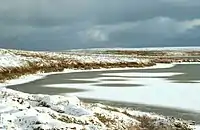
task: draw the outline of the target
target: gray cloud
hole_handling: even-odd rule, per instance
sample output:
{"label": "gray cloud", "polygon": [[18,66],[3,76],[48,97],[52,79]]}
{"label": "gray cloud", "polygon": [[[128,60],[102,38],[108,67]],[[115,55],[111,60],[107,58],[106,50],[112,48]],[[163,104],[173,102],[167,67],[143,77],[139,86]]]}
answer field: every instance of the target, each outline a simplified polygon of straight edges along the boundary
{"label": "gray cloud", "polygon": [[57,50],[75,48],[100,47],[132,47],[155,46],[165,46],[200,45],[197,41],[200,40],[200,37],[195,33],[199,32],[200,20],[200,0],[128,0],[124,1],[120,0],[80,0],[59,0],[55,1],[51,0],[21,0],[15,1],[11,0],[1,1],[0,8],[0,47],[41,50],[47,49],[48,50]]}

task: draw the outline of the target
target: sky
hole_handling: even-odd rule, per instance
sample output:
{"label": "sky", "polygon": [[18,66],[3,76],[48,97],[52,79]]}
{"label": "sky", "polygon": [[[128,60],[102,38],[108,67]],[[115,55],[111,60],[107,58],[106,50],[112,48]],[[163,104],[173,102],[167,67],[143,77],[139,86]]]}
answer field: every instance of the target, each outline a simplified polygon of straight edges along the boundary
{"label": "sky", "polygon": [[104,48],[123,47],[127,48],[146,47],[161,47],[184,46],[200,46],[200,0],[0,0],[0,48],[7,48],[33,50],[63,50],[79,48]]}

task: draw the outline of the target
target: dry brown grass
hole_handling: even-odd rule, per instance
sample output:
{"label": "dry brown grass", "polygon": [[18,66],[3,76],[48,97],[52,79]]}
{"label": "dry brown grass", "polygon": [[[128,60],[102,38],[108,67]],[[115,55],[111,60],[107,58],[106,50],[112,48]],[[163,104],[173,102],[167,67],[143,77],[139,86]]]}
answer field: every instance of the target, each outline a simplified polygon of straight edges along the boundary
{"label": "dry brown grass", "polygon": [[139,125],[135,126],[131,126],[127,129],[130,130],[192,130],[192,128],[190,128],[188,124],[184,123],[178,122],[173,121],[169,123],[164,123],[161,121],[158,120],[160,119],[153,119],[147,116],[142,116],[140,117],[136,117],[137,120],[141,122]]}
{"label": "dry brown grass", "polygon": [[139,121],[140,123],[137,125],[132,125],[128,127],[128,130],[192,130],[188,124],[189,123],[183,122],[185,121],[181,122],[176,121],[176,119],[174,118],[168,118],[168,122],[165,121],[161,119],[158,119],[152,118],[148,116],[134,116],[130,114],[126,111],[125,111],[123,112],[122,113]]}
{"label": "dry brown grass", "polygon": [[95,117],[97,117],[101,122],[107,126],[109,126],[111,124],[117,123],[112,119],[98,113],[95,113]]}
{"label": "dry brown grass", "polygon": [[142,56],[161,56],[166,55],[166,52],[160,51],[140,51],[126,50],[108,50],[110,51],[106,51],[103,53],[110,54],[114,54],[127,55]]}
{"label": "dry brown grass", "polygon": [[[89,69],[110,68],[116,68],[133,67],[137,67],[152,66],[156,64],[152,63],[145,63],[127,62],[109,63],[82,63],[74,60],[64,59],[60,58],[55,60],[56,59],[52,59],[49,57],[47,57],[39,56],[44,58],[44,60],[39,62],[31,62],[27,61],[27,65],[20,67],[13,67],[3,68],[0,72],[0,82],[4,82],[7,80],[14,79],[24,75],[33,74],[37,73],[38,72],[45,72],[43,73],[52,72],[58,72],[62,71],[66,68],[67,69],[78,69],[82,70]],[[35,55],[31,56],[34,57],[34,56]],[[37,55],[36,56],[37,58]]]}

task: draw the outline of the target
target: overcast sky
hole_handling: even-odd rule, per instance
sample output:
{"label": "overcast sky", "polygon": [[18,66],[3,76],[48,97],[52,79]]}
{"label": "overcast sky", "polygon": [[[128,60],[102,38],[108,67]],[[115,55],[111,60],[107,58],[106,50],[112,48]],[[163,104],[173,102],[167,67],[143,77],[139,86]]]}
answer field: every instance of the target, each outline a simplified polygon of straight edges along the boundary
{"label": "overcast sky", "polygon": [[151,47],[174,46],[200,46],[200,0],[0,0],[0,48],[12,48],[34,50],[63,50],[75,48],[108,47]]}

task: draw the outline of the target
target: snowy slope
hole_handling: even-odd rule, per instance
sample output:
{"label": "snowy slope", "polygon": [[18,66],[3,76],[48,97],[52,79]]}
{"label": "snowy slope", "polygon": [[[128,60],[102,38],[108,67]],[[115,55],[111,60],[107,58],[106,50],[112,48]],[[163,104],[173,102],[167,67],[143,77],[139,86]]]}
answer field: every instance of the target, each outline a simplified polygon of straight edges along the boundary
{"label": "snowy slope", "polygon": [[25,57],[18,55],[13,54],[15,53],[9,52],[5,52],[1,50],[0,51],[0,69],[3,68],[14,67],[18,67],[23,66],[27,64],[27,61],[32,62],[36,61],[40,61],[41,60],[40,58],[36,58],[32,59],[34,58]]}
{"label": "snowy slope", "polygon": [[90,130],[115,129],[124,130],[128,126],[132,125],[133,126],[141,124],[137,119],[137,117],[147,116],[155,121],[153,122],[157,124],[161,123],[165,126],[175,127],[175,124],[180,124],[186,127],[193,127],[187,125],[180,121],[173,119],[169,119],[158,115],[131,110],[106,106],[99,104],[84,104],[80,102],[78,98],[74,97],[61,96],[37,95],[33,95],[11,90],[10,89],[2,88],[0,92],[0,129],[18,130],[22,130],[43,129],[74,129],[79,130],[83,129]]}

